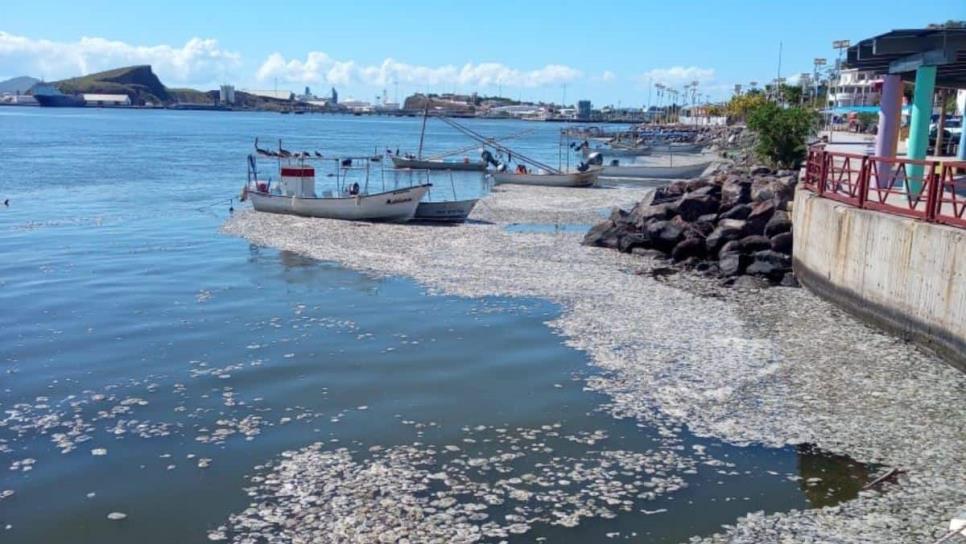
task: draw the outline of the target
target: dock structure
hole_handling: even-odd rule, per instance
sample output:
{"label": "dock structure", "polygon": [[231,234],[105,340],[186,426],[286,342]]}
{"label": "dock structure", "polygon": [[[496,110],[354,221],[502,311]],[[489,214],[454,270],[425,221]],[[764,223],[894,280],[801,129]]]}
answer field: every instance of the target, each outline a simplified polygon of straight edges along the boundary
{"label": "dock structure", "polygon": [[[914,92],[911,109],[907,158],[915,160],[926,160],[934,95],[937,88],[948,89],[966,89],[966,28],[926,28],[896,30],[863,40],[848,49],[845,66],[884,74],[876,150],[876,156],[894,158],[896,154],[903,82],[914,82]],[[925,165],[911,164],[908,171],[908,187],[911,192],[921,192]],[[958,159],[966,161],[966,131],[960,135]]]}
{"label": "dock structure", "polygon": [[[945,91],[966,89],[966,28],[929,28],[914,30],[896,30],[858,42],[848,50],[847,67],[884,73],[876,147],[864,153],[849,152],[832,145],[815,145],[809,150],[804,176],[795,197],[793,268],[802,284],[856,314],[940,352],[961,369],[966,371],[966,277],[961,273],[966,256],[966,138],[960,137],[958,157],[928,156],[933,99],[937,88]],[[897,156],[903,86],[912,82],[914,87],[906,156]]]}

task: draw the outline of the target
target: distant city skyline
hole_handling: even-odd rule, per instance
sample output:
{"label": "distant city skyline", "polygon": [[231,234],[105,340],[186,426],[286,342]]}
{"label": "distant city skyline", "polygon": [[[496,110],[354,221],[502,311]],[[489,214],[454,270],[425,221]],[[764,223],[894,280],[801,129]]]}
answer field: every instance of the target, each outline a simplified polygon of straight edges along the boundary
{"label": "distant city skyline", "polygon": [[966,17],[961,0],[921,1],[912,15],[907,4],[893,0],[842,3],[819,0],[791,10],[784,4],[763,1],[707,2],[687,6],[623,1],[590,4],[572,1],[517,3],[495,1],[482,5],[428,1],[403,5],[364,1],[334,6],[292,1],[270,9],[263,3],[245,2],[196,4],[175,0],[162,5],[122,4],[93,0],[81,6],[74,2],[54,1],[6,4],[0,26],[0,79],[24,75],[54,80],[132,64],[151,64],[165,85],[210,90],[225,82],[243,90],[279,88],[301,93],[307,85],[318,95],[326,95],[334,85],[343,97],[371,101],[385,92],[391,102],[417,92],[478,94],[573,104],[587,98],[596,105],[640,106],[657,101],[654,83],[677,89],[696,81],[698,93],[719,101],[731,95],[736,84],[747,88],[750,81],[769,82],[778,75],[779,42],[782,50],[781,73],[784,78],[811,71],[814,57],[836,58],[830,43],[837,39],[858,40],[896,28],[911,28]]}

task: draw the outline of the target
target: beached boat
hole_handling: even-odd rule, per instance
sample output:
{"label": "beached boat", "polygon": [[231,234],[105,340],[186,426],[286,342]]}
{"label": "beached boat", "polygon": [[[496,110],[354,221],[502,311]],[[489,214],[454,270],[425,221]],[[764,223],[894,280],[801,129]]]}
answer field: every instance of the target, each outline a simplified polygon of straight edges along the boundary
{"label": "beached boat", "polygon": [[617,157],[630,157],[650,155],[652,151],[651,147],[647,146],[631,148],[632,147],[613,147],[609,148],[605,147],[600,147],[590,148],[584,145],[583,154],[585,158],[590,156],[593,153],[599,153],[606,156]]}
{"label": "beached boat", "polygon": [[589,187],[594,185],[602,170],[601,168],[591,168],[582,172],[572,172],[550,173],[496,172],[492,174],[495,184],[515,184],[558,187]]}
{"label": "beached boat", "polygon": [[707,161],[698,163],[673,166],[645,165],[634,165],[636,164],[604,166],[600,176],[608,178],[641,179],[689,179],[701,176],[713,162]]}
{"label": "beached boat", "polygon": [[706,147],[702,144],[694,143],[676,143],[651,143],[649,146],[653,153],[660,154],[660,153],[683,154],[688,154],[699,153]]}
{"label": "beached boat", "polygon": [[468,171],[485,171],[487,167],[486,163],[482,161],[451,161],[409,158],[394,155],[391,157],[394,167],[425,170],[445,170]]}
{"label": "beached boat", "polygon": [[460,223],[465,222],[478,201],[478,199],[472,199],[468,200],[462,200],[431,202],[420,202],[416,210],[412,221],[421,222],[444,223]]}
{"label": "beached boat", "polygon": [[430,186],[423,185],[391,191],[364,195],[329,197],[288,196],[255,190],[251,190],[247,193],[256,211],[312,217],[345,220],[384,222],[405,222],[413,219],[420,201],[428,190]]}
{"label": "beached boat", "polygon": [[250,199],[255,211],[310,217],[358,221],[405,222],[413,219],[420,201],[426,194],[432,185],[428,183],[377,193],[367,193],[356,183],[349,185],[347,189],[336,192],[327,189],[320,197],[315,193],[315,168],[302,161],[291,160],[280,163],[279,170],[280,178],[276,184],[258,179],[254,156],[249,155],[249,179],[242,191],[242,200]]}

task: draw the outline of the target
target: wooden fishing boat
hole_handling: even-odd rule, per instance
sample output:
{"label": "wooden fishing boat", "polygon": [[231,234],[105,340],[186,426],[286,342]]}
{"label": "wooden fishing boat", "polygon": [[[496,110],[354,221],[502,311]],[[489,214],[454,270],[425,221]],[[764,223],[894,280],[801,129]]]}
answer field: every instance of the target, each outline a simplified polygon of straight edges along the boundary
{"label": "wooden fishing boat", "polygon": [[495,184],[516,184],[555,187],[590,187],[595,184],[602,170],[598,167],[581,172],[540,173],[496,172],[492,174]]}
{"label": "wooden fishing boat", "polygon": [[444,170],[467,171],[485,171],[488,165],[482,161],[452,161],[425,159],[410,158],[393,155],[391,158],[395,168],[403,168],[427,170]]}

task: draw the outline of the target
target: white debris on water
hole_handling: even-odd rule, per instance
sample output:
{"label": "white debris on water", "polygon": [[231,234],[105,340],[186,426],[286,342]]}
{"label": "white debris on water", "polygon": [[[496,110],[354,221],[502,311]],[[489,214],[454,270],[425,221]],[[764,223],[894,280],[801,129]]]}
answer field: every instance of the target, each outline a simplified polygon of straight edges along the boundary
{"label": "white debris on water", "polygon": [[611,518],[634,509],[635,501],[652,500],[683,488],[686,484],[678,474],[697,463],[668,449],[637,452],[618,450],[586,451],[579,457],[556,456],[521,470],[514,463],[529,455],[521,451],[507,452],[527,434],[536,437],[540,429],[488,437],[505,451],[482,458],[448,451],[438,455],[434,449],[414,444],[377,449],[366,461],[359,460],[347,449],[328,450],[321,442],[297,451],[283,452],[279,461],[259,468],[248,491],[253,500],[249,508],[229,518],[228,528],[234,542],[462,542],[493,541],[529,531],[536,523],[572,527],[585,518]]}
{"label": "white debris on water", "polygon": [[107,515],[107,519],[114,521],[118,521],[123,520],[127,518],[127,516],[125,513],[117,512],[112,512]]}
{"label": "white debris on water", "polygon": [[[966,376],[916,348],[869,328],[802,289],[773,289],[761,291],[720,290],[685,274],[661,281],[636,271],[654,264],[641,258],[578,245],[581,235],[563,231],[551,233],[506,232],[508,223],[574,224],[596,222],[603,207],[629,204],[645,195],[641,189],[571,190],[506,186],[482,201],[473,214],[479,222],[452,228],[351,223],[246,212],[236,213],[224,230],[255,242],[380,275],[401,275],[414,278],[435,291],[466,296],[521,296],[546,298],[563,305],[563,315],[550,324],[574,347],[586,351],[601,371],[588,385],[610,395],[613,414],[633,416],[672,435],[674,427],[685,423],[693,432],[738,444],[759,443],[771,446],[807,443],[863,461],[907,469],[899,484],[835,507],[768,515],[750,515],[711,540],[776,541],[778,534],[794,534],[807,541],[921,542],[936,537],[962,502],[966,483],[962,443],[966,442]],[[446,527],[456,536],[471,530],[457,523]],[[333,454],[318,450],[307,455],[324,459]],[[357,465],[360,472],[372,465]]]}

